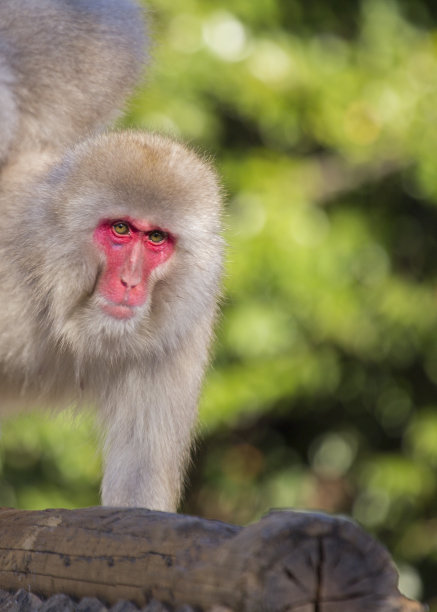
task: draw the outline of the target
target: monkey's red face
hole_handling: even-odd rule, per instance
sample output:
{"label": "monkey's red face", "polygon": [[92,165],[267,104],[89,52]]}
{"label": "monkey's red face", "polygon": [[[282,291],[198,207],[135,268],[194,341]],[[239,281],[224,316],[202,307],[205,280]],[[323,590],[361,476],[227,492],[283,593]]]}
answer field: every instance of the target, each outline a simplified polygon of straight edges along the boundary
{"label": "monkey's red face", "polygon": [[143,305],[147,298],[149,277],[154,269],[169,259],[174,249],[174,238],[167,232],[144,221],[128,218],[111,220],[104,220],[97,226],[93,237],[95,242],[105,255],[106,263],[98,285],[98,293],[104,298],[102,308],[109,315],[118,319],[127,319],[134,316],[136,307]]}

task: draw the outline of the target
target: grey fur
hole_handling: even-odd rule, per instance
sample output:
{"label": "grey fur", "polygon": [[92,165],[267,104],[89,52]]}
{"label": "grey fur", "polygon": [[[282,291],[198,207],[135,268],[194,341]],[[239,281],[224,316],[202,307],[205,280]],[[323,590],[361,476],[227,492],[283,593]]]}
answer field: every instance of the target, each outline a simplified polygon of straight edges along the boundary
{"label": "grey fur", "polygon": [[0,167],[5,174],[5,166],[12,167],[28,153],[49,154],[75,142],[91,132],[102,128],[115,118],[137,80],[144,64],[146,40],[141,10],[133,0],[0,0]]}

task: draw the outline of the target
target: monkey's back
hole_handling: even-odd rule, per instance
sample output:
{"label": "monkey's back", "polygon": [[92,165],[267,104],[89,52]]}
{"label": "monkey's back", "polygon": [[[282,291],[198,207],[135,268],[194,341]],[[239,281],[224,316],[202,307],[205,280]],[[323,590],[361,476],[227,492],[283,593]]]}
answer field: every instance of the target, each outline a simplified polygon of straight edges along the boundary
{"label": "monkey's back", "polygon": [[140,8],[131,0],[55,0],[3,0],[0,4],[0,167],[30,152],[62,149],[113,120],[138,78],[145,59],[145,44],[144,25]]}

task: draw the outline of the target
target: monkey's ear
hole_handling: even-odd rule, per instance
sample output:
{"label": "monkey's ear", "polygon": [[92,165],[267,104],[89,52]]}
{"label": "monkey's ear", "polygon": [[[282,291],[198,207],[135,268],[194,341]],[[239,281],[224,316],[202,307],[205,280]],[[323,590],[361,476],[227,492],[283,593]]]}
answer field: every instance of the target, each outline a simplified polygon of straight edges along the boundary
{"label": "monkey's ear", "polygon": [[13,88],[14,78],[12,72],[1,54],[1,47],[0,50],[0,132],[1,136],[0,141],[0,167],[7,158],[11,146],[14,140],[18,127],[18,110]]}

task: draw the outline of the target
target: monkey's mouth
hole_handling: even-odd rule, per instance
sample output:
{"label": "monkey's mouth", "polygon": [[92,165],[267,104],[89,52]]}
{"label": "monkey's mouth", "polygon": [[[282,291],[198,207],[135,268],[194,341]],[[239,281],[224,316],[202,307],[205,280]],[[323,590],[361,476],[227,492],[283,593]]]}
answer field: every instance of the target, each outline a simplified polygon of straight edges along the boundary
{"label": "monkey's mouth", "polygon": [[119,304],[107,301],[106,301],[101,304],[101,306],[104,312],[114,318],[119,319],[127,319],[132,318],[135,314],[136,308],[125,304]]}

